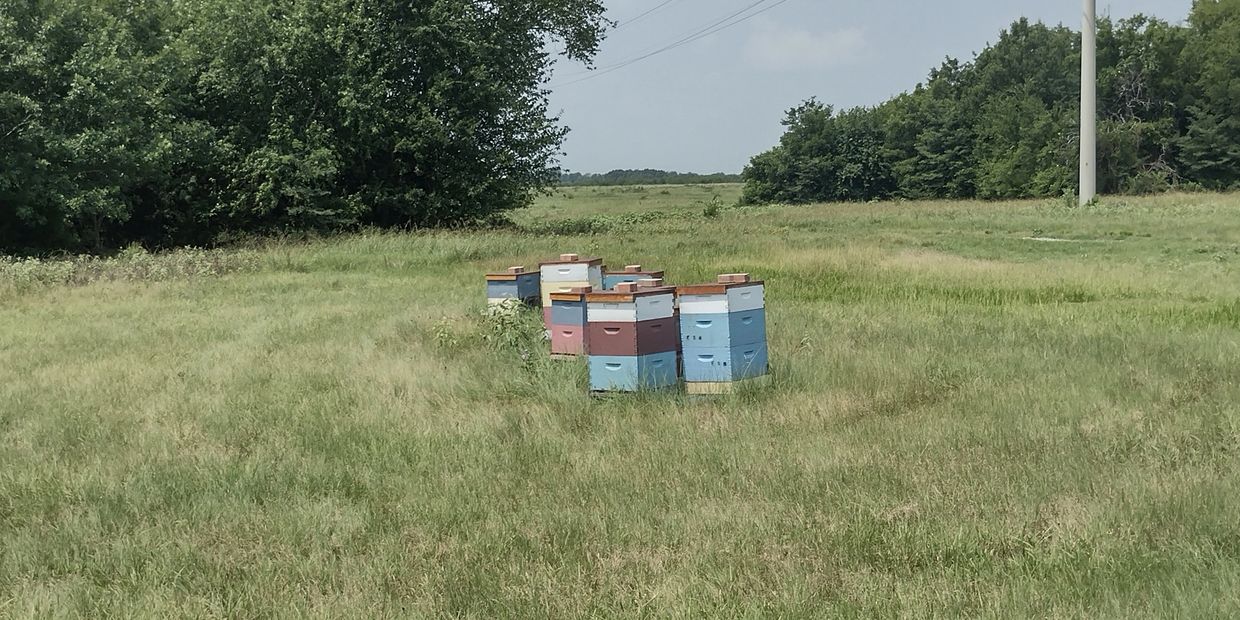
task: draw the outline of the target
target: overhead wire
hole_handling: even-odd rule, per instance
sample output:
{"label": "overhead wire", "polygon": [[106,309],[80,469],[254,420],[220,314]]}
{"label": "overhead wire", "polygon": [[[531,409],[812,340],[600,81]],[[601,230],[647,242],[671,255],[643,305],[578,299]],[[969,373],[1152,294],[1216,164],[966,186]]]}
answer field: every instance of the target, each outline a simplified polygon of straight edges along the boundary
{"label": "overhead wire", "polygon": [[677,0],[664,0],[664,1],[650,9],[628,20],[618,22],[618,25],[612,31],[619,30],[627,26],[637,22],[665,7]]}
{"label": "overhead wire", "polygon": [[[657,5],[629,19],[615,22],[617,25],[611,30],[614,32],[622,29],[627,26],[639,21],[678,0],[664,0]],[[558,56],[563,55],[565,49],[559,49],[554,52],[553,56]],[[588,71],[572,75],[579,75],[589,73]]]}
{"label": "overhead wire", "polygon": [[574,75],[585,75],[585,77],[550,86],[551,89],[575,84],[597,78],[647,59],[692,43],[716,33],[738,25],[776,8],[791,0],[778,0],[772,4],[756,11],[752,11],[771,0],[758,0],[743,8],[713,22],[669,44],[627,60],[592,71],[573,74]]}
{"label": "overhead wire", "polygon": [[757,0],[743,8],[721,18],[715,19],[706,25],[694,31],[684,35],[679,39],[671,43],[635,58],[620,62],[615,64],[602,67],[598,70],[589,70],[575,73],[564,76],[569,78],[584,75],[597,75],[601,72],[607,72],[636,60],[640,60],[678,46],[703,33],[741,15],[771,0]]}

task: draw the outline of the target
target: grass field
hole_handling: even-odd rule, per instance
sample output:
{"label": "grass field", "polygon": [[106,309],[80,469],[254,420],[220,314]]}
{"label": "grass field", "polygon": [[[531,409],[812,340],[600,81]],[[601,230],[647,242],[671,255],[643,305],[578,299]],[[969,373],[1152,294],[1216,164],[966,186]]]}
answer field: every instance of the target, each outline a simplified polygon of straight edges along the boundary
{"label": "grass field", "polygon": [[562,188],[541,199],[532,207],[517,213],[514,218],[519,223],[528,225],[603,215],[610,216],[624,216],[654,213],[678,213],[703,212],[710,204],[733,205],[740,199],[742,184],[714,184],[710,185],[596,187],[570,187]]}
{"label": "grass field", "polygon": [[[525,231],[366,235],[197,258],[140,256],[65,276],[12,275],[0,282],[0,616],[637,617],[1235,617],[1240,608],[1240,196],[1200,194],[1112,200],[1080,210],[1055,202],[927,203],[709,208],[734,201],[736,187],[563,191],[516,218]],[[774,382],[770,388],[707,401],[669,394],[595,400],[585,394],[583,365],[547,361],[532,316],[505,333],[483,317],[481,272],[555,255],[563,250],[666,268],[675,283],[701,281],[723,271],[749,271],[767,281]]]}

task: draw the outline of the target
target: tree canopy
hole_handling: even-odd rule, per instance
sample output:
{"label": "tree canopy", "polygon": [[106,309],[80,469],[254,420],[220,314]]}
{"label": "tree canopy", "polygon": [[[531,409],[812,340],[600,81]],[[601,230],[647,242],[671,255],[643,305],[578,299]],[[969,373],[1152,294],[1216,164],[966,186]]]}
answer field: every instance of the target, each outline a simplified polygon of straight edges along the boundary
{"label": "tree canopy", "polygon": [[555,57],[547,51],[553,42],[569,59],[590,62],[607,28],[600,0],[320,0],[0,0],[0,252],[95,251],[138,241],[152,247],[211,243],[237,234],[348,229],[361,226],[407,227],[453,225],[481,220],[529,202],[534,192],[557,181],[556,157],[565,132],[548,110],[544,85]]}
{"label": "tree canopy", "polygon": [[[949,58],[919,86],[878,106],[838,111],[814,98],[790,110],[782,123],[788,128],[776,147],[753,158],[744,172],[746,202],[852,201],[891,198],[1010,198],[1060,195],[1076,190],[1079,137],[1080,34],[1075,31],[1021,19],[968,63]],[[1140,15],[1125,20],[1099,20],[1099,188],[1106,193],[1146,192],[1189,184],[1215,190],[1240,187],[1240,0],[1196,0],[1186,24],[1178,25]]]}

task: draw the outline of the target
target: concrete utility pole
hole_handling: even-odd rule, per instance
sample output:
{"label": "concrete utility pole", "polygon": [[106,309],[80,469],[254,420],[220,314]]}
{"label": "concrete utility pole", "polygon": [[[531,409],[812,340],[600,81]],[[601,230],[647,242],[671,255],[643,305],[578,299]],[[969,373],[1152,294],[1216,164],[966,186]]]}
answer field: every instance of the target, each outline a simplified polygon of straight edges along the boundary
{"label": "concrete utility pole", "polygon": [[1097,129],[1096,91],[1097,75],[1096,24],[1096,0],[1083,0],[1082,40],[1081,102],[1080,133],[1080,181],[1079,196],[1081,205],[1089,204],[1096,196],[1096,151]]}

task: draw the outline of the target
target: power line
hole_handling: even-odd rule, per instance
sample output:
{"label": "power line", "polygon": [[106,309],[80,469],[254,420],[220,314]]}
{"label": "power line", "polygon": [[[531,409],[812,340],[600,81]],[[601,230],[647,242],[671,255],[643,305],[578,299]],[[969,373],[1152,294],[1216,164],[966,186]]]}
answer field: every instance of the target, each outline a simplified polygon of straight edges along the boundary
{"label": "power line", "polygon": [[[685,43],[690,39],[726,22],[770,0],[757,0],[749,5],[724,17],[717,19],[706,25],[686,35],[682,38],[672,43],[636,58],[600,68],[603,72],[607,72],[653,55],[667,51]],[[566,77],[573,77],[579,75],[602,75],[595,71],[577,72]]]}
{"label": "power line", "polygon": [[664,0],[664,1],[652,8],[628,20],[619,22],[613,31],[618,30],[643,19],[644,18],[677,0]]}
{"label": "power line", "polygon": [[771,0],[758,0],[749,5],[725,17],[715,21],[689,34],[678,40],[659,48],[630,59],[587,73],[586,77],[555,85],[549,87],[556,88],[571,85],[599,77],[652,57],[692,43],[726,29],[736,26],[775,8],[790,0],[778,0],[773,4],[748,14],[745,14]]}

